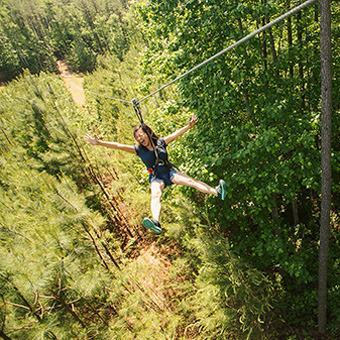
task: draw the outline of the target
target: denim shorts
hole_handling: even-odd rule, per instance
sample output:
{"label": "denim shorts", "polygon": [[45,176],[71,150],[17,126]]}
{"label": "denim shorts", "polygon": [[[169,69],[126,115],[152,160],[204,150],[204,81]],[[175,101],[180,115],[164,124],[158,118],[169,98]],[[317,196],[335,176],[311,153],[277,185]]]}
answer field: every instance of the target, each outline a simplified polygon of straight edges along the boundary
{"label": "denim shorts", "polygon": [[149,182],[151,183],[154,181],[160,181],[164,182],[165,186],[165,188],[173,184],[172,179],[175,173],[177,173],[177,171],[172,169],[170,169],[170,171],[166,173],[158,174],[157,177],[150,174],[149,177]]}

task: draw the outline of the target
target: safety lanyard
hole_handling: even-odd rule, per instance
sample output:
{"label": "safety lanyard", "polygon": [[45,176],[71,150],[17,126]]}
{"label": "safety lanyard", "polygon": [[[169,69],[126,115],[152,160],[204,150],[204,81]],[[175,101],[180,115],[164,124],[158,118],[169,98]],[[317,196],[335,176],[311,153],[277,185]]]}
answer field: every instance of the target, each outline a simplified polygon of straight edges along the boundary
{"label": "safety lanyard", "polygon": [[156,160],[155,162],[154,169],[154,173],[157,173],[157,168],[160,161],[159,158],[157,150],[153,140],[143,120],[140,105],[137,99],[132,99],[132,103],[137,117],[141,124],[142,130],[146,133],[148,137],[154,152]]}

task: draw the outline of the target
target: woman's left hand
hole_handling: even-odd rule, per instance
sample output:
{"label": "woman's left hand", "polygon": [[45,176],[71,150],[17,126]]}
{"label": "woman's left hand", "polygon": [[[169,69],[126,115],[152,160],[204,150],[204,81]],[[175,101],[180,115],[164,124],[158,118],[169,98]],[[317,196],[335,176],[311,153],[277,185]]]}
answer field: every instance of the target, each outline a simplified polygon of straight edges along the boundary
{"label": "woman's left hand", "polygon": [[197,117],[196,115],[192,115],[192,117],[188,120],[188,124],[191,129],[197,122]]}

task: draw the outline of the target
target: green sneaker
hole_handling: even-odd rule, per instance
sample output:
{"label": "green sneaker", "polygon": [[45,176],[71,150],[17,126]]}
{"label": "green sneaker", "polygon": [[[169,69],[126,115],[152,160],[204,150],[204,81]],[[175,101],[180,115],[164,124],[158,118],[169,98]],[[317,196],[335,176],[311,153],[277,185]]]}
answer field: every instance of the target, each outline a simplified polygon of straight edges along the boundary
{"label": "green sneaker", "polygon": [[143,225],[148,229],[152,231],[157,234],[160,234],[162,231],[160,227],[160,223],[157,221],[153,219],[148,218],[144,218],[143,221]]}
{"label": "green sneaker", "polygon": [[221,179],[218,186],[216,188],[217,193],[219,198],[222,200],[224,200],[226,195],[226,185],[225,181]]}

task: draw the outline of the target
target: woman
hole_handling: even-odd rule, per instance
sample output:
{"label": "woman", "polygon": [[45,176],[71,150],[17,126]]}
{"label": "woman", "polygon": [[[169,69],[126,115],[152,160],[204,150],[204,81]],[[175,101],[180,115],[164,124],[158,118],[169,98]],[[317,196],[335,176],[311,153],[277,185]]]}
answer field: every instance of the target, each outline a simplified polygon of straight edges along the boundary
{"label": "woman", "polygon": [[[172,184],[185,185],[196,189],[203,193],[215,195],[224,201],[226,192],[226,183],[221,179],[218,187],[213,188],[206,184],[178,171],[168,160],[168,154],[166,148],[170,143],[193,127],[197,123],[197,118],[194,114],[189,120],[186,126],[163,138],[158,138],[154,132],[146,125],[134,127],[134,135],[137,145],[131,146],[118,143],[99,140],[97,136],[92,137],[86,134],[85,138],[89,144],[102,146],[110,148],[122,150],[131,153],[135,154],[140,157],[150,173],[149,178],[151,189],[151,207],[152,219],[148,218],[144,218],[143,225],[156,233],[161,233],[160,217],[161,207],[161,199],[163,191],[166,187]],[[158,165],[155,166],[156,160],[158,160]]]}

